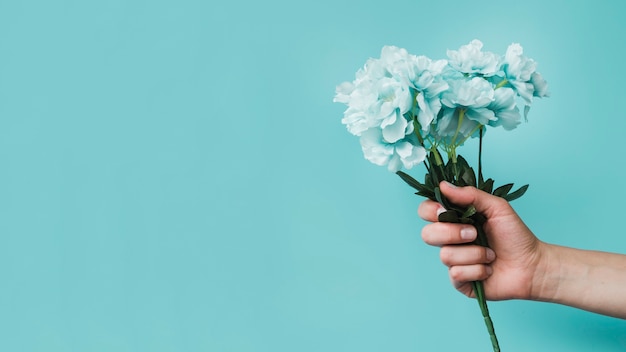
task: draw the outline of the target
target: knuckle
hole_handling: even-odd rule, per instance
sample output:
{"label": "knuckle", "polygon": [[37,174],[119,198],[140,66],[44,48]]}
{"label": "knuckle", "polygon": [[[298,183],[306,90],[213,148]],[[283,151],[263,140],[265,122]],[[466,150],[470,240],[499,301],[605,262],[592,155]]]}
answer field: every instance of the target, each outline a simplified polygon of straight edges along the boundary
{"label": "knuckle", "polygon": [[495,202],[498,208],[504,207],[509,205],[508,201],[501,197],[495,197],[494,201]]}
{"label": "knuckle", "polygon": [[441,248],[440,253],[440,260],[441,260],[443,264],[448,265],[448,266],[453,264],[454,254],[454,250],[448,246],[445,246]]}
{"label": "knuckle", "polygon": [[456,282],[463,281],[464,276],[461,268],[457,266],[451,266],[449,269],[449,275],[451,280]]}

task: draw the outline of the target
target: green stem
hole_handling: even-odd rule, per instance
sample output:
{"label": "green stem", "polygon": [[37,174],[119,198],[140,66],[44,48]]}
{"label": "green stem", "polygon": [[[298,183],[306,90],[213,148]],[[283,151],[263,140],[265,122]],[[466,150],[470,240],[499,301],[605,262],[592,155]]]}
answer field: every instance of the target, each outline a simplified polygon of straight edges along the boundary
{"label": "green stem", "polygon": [[506,79],[503,79],[502,81],[495,86],[494,90],[500,88],[509,83],[510,82]]}
{"label": "green stem", "polygon": [[436,166],[440,167],[443,165],[443,161],[441,158],[441,156],[436,147],[433,147],[431,151],[434,154],[436,162]]}
{"label": "green stem", "polygon": [[480,281],[473,281],[472,286],[474,291],[481,310],[482,315],[489,334],[492,346],[494,352],[500,352],[500,348],[494,328],[493,320],[492,322],[487,305],[485,296],[483,283]]}
{"label": "green stem", "polygon": [[479,143],[478,164],[478,174],[479,180],[478,185],[479,183],[479,188],[482,188],[484,181],[484,180],[482,172],[482,150],[483,134],[483,130],[481,127],[479,134]]}
{"label": "green stem", "polygon": [[452,147],[453,146],[455,145],[456,139],[460,131],[461,126],[465,115],[465,109],[459,109],[459,118],[457,128],[451,142]]}
{"label": "green stem", "polygon": [[[494,352],[499,352],[500,348],[495,331],[493,322],[491,319],[488,308],[484,290],[484,286],[482,281],[473,281],[472,286],[477,300],[488,331]],[[478,234],[476,242],[481,246],[488,247],[488,243],[486,234],[484,231],[482,223],[475,223],[475,227]]]}
{"label": "green stem", "polygon": [[[496,352],[501,352],[495,331],[493,322],[491,319],[488,308],[483,281],[472,281],[472,287],[481,311],[492,345],[493,351]],[[488,247],[488,243],[487,236],[484,230],[484,217],[477,213],[471,211],[471,214],[461,216],[464,218],[472,221],[477,233],[477,238],[474,243],[484,247]],[[443,203],[447,203],[444,197],[440,196],[442,200],[436,199],[448,210],[448,206]],[[459,222],[463,219],[458,218],[457,221],[453,220],[443,220],[441,221]],[[468,209],[463,213],[470,213]]]}
{"label": "green stem", "polygon": [[457,184],[460,175],[460,171],[457,165],[457,160],[456,147],[453,146],[449,149],[448,154],[448,159],[452,162],[454,173],[454,180],[448,180],[456,184]]}
{"label": "green stem", "polygon": [[419,141],[421,146],[424,147],[425,147],[423,138],[421,135],[421,125],[418,121],[416,116],[414,116],[413,119],[414,128],[414,132]]}
{"label": "green stem", "polygon": [[477,131],[483,127],[485,126],[481,124],[479,124],[458,144],[461,145]]}

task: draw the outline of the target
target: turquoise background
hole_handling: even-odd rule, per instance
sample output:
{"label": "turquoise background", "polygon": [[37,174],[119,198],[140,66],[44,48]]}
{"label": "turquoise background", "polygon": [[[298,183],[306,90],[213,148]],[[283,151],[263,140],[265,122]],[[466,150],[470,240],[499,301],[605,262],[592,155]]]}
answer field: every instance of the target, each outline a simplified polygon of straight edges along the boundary
{"label": "turquoise background", "polygon": [[[529,193],[513,205],[541,239],[565,245],[626,253],[626,235],[620,219],[626,194],[622,156],[626,116],[623,106],[626,6],[617,1],[307,1],[157,1],[135,0],[83,1],[1,0],[0,11],[0,351],[487,351],[491,347],[476,303],[453,290],[436,250],[420,241],[422,222],[415,213],[420,200],[393,174],[364,160],[358,142],[340,123],[344,106],[332,102],[335,85],[351,79],[368,57],[377,57],[383,45],[396,45],[436,59],[478,37],[489,51],[503,53],[511,42],[520,42],[551,86],[552,98],[536,101],[525,124],[512,133],[491,130],[486,138],[485,172],[499,183],[530,183]],[[492,316],[504,351],[622,351],[626,349],[626,322],[566,307],[536,302],[511,301],[491,303]],[[476,155],[470,142],[464,155]]]}

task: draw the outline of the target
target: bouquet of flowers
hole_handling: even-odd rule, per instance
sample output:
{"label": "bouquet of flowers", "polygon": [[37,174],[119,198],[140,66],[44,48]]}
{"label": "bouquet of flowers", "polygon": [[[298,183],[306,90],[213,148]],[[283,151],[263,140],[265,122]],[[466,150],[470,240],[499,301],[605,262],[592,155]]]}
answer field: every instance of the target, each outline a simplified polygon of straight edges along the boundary
{"label": "bouquet of flowers", "polygon": [[[548,97],[547,83],[536,70],[537,62],[524,56],[522,47],[517,42],[510,45],[503,56],[482,50],[483,44],[476,39],[456,50],[447,50],[448,60],[432,60],[428,57],[409,54],[405,49],[392,46],[383,47],[380,58],[368,60],[363,68],[358,71],[354,82],[344,82],[337,87],[334,101],[347,104],[342,121],[350,133],[359,137],[365,158],[396,173],[408,184],[417,190],[416,194],[439,202],[447,211],[439,215],[439,221],[473,224],[478,232],[477,244],[489,246],[482,226],[486,220],[473,206],[460,207],[450,203],[439,191],[439,182],[446,181],[459,186],[472,186],[510,201],[521,197],[527,189],[528,184],[512,192],[513,183],[494,188],[494,179],[484,179],[482,171],[482,140],[488,126],[512,130],[521,123],[521,114],[526,118],[534,97]],[[500,350],[488,310],[482,282],[473,282],[473,288],[488,330],[494,351]],[[477,173],[456,150],[470,138],[479,138],[478,166]],[[423,162],[427,169],[422,183],[400,170],[409,169]]]}

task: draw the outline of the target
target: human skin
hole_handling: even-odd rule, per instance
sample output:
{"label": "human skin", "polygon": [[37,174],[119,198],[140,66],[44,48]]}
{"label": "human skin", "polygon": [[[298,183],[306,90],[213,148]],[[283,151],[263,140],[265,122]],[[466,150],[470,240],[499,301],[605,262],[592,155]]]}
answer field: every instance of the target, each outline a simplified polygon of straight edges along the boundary
{"label": "human skin", "polygon": [[562,304],[626,320],[626,255],[597,251],[583,250],[550,244],[539,240],[525,224],[507,201],[472,187],[457,187],[442,181],[440,189],[450,202],[463,206],[472,205],[487,218],[484,227],[491,249],[472,244],[477,235],[473,225],[437,222],[437,215],[445,210],[440,204],[428,199],[419,205],[418,215],[429,223],[422,230],[422,238],[427,244],[440,247],[440,259],[449,269],[449,275],[454,287],[462,293],[470,297],[475,297],[472,287],[472,281],[483,280],[487,300],[524,299]]}

